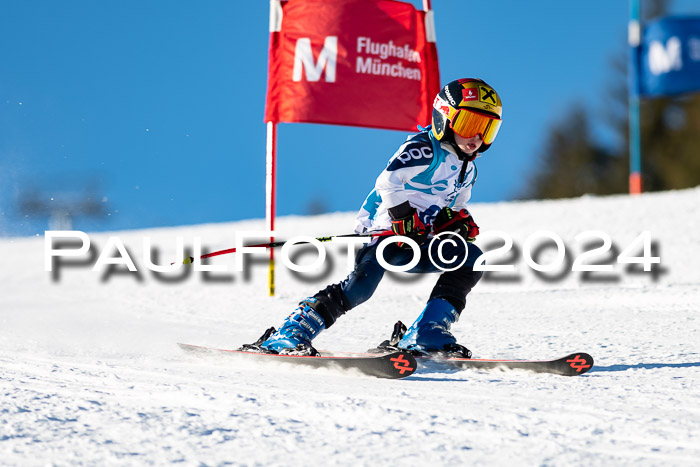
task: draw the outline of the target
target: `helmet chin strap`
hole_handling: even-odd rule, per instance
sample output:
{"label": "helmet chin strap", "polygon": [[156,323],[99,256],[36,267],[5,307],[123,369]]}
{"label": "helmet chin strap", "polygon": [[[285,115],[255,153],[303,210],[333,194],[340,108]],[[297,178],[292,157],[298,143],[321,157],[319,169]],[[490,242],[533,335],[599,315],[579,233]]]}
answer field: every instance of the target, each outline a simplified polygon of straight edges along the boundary
{"label": "helmet chin strap", "polygon": [[443,140],[447,141],[452,147],[460,160],[474,161],[478,156],[478,150],[470,154],[463,151],[456,143],[454,139],[454,133],[452,129],[448,126],[444,137],[443,136]]}
{"label": "helmet chin strap", "polygon": [[474,161],[478,156],[478,151],[474,151],[474,152],[470,154],[463,151],[458,147],[456,148],[457,152],[457,155],[460,160]]}

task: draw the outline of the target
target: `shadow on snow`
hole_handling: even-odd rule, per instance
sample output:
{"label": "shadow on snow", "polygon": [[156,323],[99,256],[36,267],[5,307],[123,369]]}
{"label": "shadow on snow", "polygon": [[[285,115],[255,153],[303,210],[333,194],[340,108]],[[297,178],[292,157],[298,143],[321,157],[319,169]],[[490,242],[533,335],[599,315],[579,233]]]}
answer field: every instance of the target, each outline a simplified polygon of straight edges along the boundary
{"label": "shadow on snow", "polygon": [[599,372],[622,371],[638,369],[676,368],[700,367],[700,362],[691,362],[687,363],[642,363],[631,365],[617,365],[603,366],[595,365],[590,371],[590,373]]}

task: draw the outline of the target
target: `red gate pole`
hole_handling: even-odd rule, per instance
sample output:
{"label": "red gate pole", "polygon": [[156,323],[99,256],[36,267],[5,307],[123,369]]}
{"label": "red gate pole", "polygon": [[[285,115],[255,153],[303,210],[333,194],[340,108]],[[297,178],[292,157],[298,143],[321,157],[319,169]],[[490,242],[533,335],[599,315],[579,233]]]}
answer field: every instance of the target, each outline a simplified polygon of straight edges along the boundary
{"label": "red gate pole", "polygon": [[[277,124],[271,121],[267,123],[266,160],[266,224],[267,228],[270,232],[274,232],[275,224],[276,200],[276,167],[277,145]],[[268,283],[269,289],[269,296],[274,296],[275,290],[275,273],[274,248],[270,248],[269,267]],[[274,236],[270,236],[270,242],[274,243]]]}

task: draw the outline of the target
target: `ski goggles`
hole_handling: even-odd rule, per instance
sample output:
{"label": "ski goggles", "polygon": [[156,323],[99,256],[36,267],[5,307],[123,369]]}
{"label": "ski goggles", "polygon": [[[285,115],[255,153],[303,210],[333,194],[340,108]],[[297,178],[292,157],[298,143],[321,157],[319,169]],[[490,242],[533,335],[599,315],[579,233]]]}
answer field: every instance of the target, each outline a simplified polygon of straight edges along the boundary
{"label": "ski goggles", "polygon": [[450,119],[450,126],[455,133],[464,138],[471,138],[479,134],[483,140],[483,144],[488,145],[492,144],[501,126],[502,120],[494,117],[489,116],[465,109],[459,109],[454,117]]}

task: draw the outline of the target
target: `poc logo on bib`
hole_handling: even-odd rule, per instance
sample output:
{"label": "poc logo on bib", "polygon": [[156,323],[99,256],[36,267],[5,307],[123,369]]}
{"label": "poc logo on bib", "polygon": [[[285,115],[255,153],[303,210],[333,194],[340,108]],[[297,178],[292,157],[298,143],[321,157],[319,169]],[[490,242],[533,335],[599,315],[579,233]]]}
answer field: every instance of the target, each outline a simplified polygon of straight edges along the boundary
{"label": "poc logo on bib", "polygon": [[397,158],[400,161],[404,164],[412,160],[418,160],[422,158],[429,159],[433,157],[433,153],[431,147],[423,147],[419,148],[412,148],[408,149],[400,154]]}

